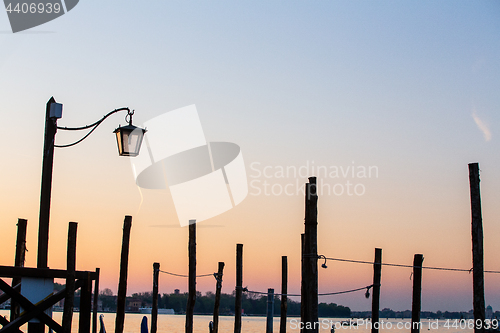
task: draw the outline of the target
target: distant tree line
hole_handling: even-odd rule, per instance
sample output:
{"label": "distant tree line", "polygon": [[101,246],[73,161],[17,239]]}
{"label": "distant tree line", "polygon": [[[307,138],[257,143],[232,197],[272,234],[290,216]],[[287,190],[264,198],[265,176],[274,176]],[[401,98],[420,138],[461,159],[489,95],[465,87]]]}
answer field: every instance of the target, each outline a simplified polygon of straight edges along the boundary
{"label": "distant tree line", "polygon": [[[180,293],[163,294],[158,296],[158,307],[161,308],[173,309],[176,313],[185,313],[188,295],[188,293]],[[242,307],[245,314],[252,315],[265,315],[267,310],[267,296],[259,296],[243,293],[242,298]],[[350,308],[332,303],[320,303],[318,309],[319,317],[343,317],[348,318],[351,314]],[[199,314],[212,314],[214,309],[215,295],[213,292],[208,292],[204,295],[197,291],[194,313]],[[233,294],[221,294],[219,313],[222,315],[234,315],[235,295],[233,291]],[[116,311],[116,297],[109,289],[105,289],[100,292],[99,299],[102,303],[103,309],[108,309],[111,311]],[[131,297],[127,297],[127,300],[139,300],[142,307],[152,307],[152,292],[133,293]],[[288,299],[287,314],[290,316],[300,316],[300,302],[298,302]],[[274,314],[279,317],[281,300],[276,296],[274,300]]]}

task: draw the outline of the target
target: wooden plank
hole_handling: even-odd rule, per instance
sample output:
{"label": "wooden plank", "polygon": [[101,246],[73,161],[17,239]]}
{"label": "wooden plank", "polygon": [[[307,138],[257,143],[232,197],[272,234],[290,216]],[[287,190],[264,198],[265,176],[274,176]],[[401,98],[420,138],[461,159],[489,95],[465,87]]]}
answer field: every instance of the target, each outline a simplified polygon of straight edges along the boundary
{"label": "wooden plank", "polygon": [[[9,324],[9,322],[6,318],[1,315],[0,316],[0,325],[5,326]],[[18,333],[24,333],[18,329],[17,332]]]}
{"label": "wooden plank", "polygon": [[[4,303],[5,302],[11,298],[8,294],[4,293],[5,294],[0,295],[0,304]],[[18,283],[13,289],[19,292],[21,287],[21,283]]]}
{"label": "wooden plank", "polygon": [[[24,277],[47,278],[58,278],[65,279],[67,275],[67,271],[60,269],[52,269],[44,268],[42,269],[30,267],[25,267],[3,266],[0,265],[0,277],[12,278],[17,277]],[[86,279],[89,272],[87,271],[76,271],[74,276],[78,279]],[[95,281],[97,274],[94,272],[90,272],[91,279]]]}
{"label": "wooden plank", "polygon": [[[64,298],[66,292],[65,288],[53,295],[49,297],[37,305],[33,305],[30,301],[16,291],[1,279],[0,280],[0,289],[7,293],[19,303],[24,309],[29,309],[22,316],[17,318],[5,326],[0,331],[2,333],[18,333],[18,328],[30,320],[36,317],[56,332],[62,332],[62,327],[56,322],[51,319],[48,315],[43,312],[59,301]],[[83,284],[82,279],[75,282],[75,289],[80,288]]]}

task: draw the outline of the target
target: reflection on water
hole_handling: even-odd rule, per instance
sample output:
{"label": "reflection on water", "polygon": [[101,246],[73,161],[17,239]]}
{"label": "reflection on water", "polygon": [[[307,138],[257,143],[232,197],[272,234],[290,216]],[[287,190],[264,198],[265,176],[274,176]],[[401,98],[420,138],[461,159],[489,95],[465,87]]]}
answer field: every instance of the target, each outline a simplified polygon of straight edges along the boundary
{"label": "reflection on water", "polygon": [[[466,328],[465,322],[462,326],[458,320],[441,320],[437,322],[434,320],[422,320],[421,333],[472,333],[473,329]],[[345,326],[341,327],[339,323],[346,319],[332,318],[321,318],[319,324],[319,333],[329,333],[331,324],[338,326],[334,333],[370,333],[370,326],[365,322],[360,320],[358,326]],[[158,333],[183,333],[185,330],[185,315],[158,315]],[[381,319],[381,324],[380,333],[409,333],[411,325],[410,320],[394,319]],[[266,326],[266,317],[243,316],[242,319],[242,333],[260,333],[265,332]],[[124,333],[136,333],[140,332],[140,325],[144,314],[127,314],[125,315]],[[208,324],[212,320],[212,316],[194,316],[194,333],[209,333]],[[219,320],[219,332],[224,333],[230,333],[234,331],[234,317],[221,316]],[[104,313],[104,321],[107,333],[114,333],[115,319],[115,313]],[[299,332],[300,318],[288,318],[287,332]],[[78,333],[78,313],[74,313],[72,331],[72,333]],[[53,317],[58,323],[62,323],[62,312],[54,312]],[[274,332],[279,333],[279,317],[274,317]],[[0,315],[8,317],[10,312],[7,310],[0,310]],[[147,315],[149,328],[151,315]],[[26,324],[21,329],[26,333]]]}

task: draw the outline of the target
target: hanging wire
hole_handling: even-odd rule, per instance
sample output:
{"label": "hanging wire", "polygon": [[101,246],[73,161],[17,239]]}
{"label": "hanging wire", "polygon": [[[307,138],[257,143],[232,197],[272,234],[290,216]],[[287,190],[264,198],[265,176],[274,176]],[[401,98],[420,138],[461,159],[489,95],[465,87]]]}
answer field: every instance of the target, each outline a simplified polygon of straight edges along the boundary
{"label": "hanging wire", "polygon": [[[159,270],[159,272],[174,276],[187,278],[190,276],[188,275],[177,274],[161,270]],[[195,277],[205,277],[219,275],[216,273],[211,273],[213,274],[208,274],[198,275]]]}
{"label": "hanging wire", "polygon": [[[369,295],[369,290],[375,285],[371,285],[359,288],[343,291],[324,293],[318,293],[318,296],[326,296],[342,294],[350,293],[367,289],[366,290],[365,297],[368,293],[368,299]],[[251,293],[255,294],[268,295],[268,292],[252,291],[247,289],[249,288],[245,287],[238,287],[237,285],[236,289],[240,289],[244,292]],[[277,296],[298,297],[302,296],[300,295],[302,294],[284,294],[276,293],[273,295]]]}
{"label": "hanging wire", "polygon": [[123,108],[116,109],[110,112],[97,121],[92,124],[80,127],[61,127],[57,126],[57,129],[63,130],[74,131],[82,130],[92,128],[86,135],[77,141],[70,144],[62,145],[54,145],[54,147],[61,148],[70,147],[75,145],[81,142],[89,136],[104,120],[113,114],[118,112],[121,111],[127,111],[126,122],[127,120],[127,116],[130,116],[130,120],[134,112],[135,111],[129,111],[131,110],[127,107]]}
{"label": "hanging wire", "polygon": [[[411,268],[418,268],[436,270],[452,271],[469,272],[469,273],[473,271],[473,268],[469,269],[447,268],[442,267],[420,266],[407,265],[401,264],[385,263],[381,263],[381,265],[386,266],[400,267]],[[320,259],[329,260],[345,262],[357,263],[368,264],[373,265],[373,262],[357,260],[334,258],[325,257],[323,254],[317,257]],[[493,273],[500,274],[500,271],[488,270],[484,270],[484,273]],[[310,257],[312,255],[303,255]]]}

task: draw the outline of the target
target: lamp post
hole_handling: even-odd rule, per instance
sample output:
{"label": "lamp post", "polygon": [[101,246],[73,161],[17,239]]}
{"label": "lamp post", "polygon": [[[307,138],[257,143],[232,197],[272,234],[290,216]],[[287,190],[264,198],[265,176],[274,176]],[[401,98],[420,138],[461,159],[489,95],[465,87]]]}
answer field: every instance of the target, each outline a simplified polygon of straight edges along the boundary
{"label": "lamp post", "polygon": [[[48,248],[49,226],[53,164],[54,148],[60,148],[73,146],[81,142],[85,139],[107,118],[113,114],[122,111],[127,111],[128,122],[128,126],[117,128],[114,132],[117,138],[119,156],[138,156],[145,130],[132,125],[132,116],[134,112],[127,108],[121,108],[113,110],[97,121],[92,124],[86,126],[70,128],[57,126],[57,119],[62,118],[62,104],[57,103],[52,96],[46,105],[45,134],[42,167],[39,224],[38,247],[37,268],[48,268]],[[55,145],[55,135],[58,129],[74,131],[79,130],[91,129],[84,137],[73,143],[65,145]]]}

